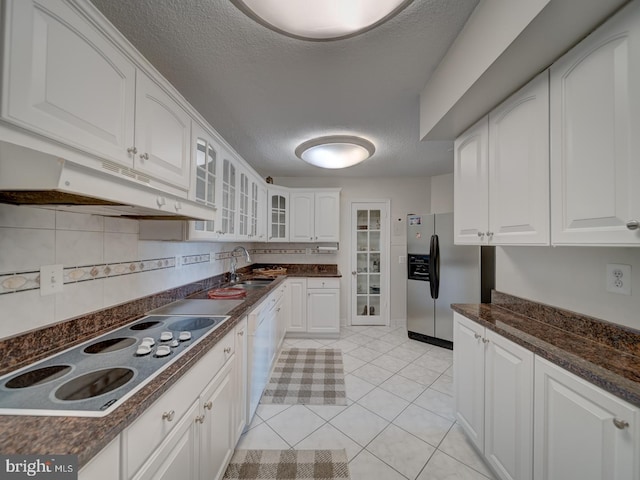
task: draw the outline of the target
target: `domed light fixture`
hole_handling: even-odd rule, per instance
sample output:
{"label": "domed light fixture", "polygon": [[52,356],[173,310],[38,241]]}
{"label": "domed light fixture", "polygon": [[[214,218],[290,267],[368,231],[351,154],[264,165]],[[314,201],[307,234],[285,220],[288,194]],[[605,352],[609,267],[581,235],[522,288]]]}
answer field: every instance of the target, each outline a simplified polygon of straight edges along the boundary
{"label": "domed light fixture", "polygon": [[360,137],[341,135],[334,135],[312,139],[301,144],[295,149],[296,156],[309,164],[323,168],[336,169],[351,167],[371,157],[375,151],[375,147],[371,142]]}
{"label": "domed light fixture", "polygon": [[237,7],[254,20],[279,33],[298,39],[314,41],[322,41],[342,39],[357,35],[378,26],[394,16],[406,7],[413,0],[316,0],[312,1],[290,0],[231,0]]}

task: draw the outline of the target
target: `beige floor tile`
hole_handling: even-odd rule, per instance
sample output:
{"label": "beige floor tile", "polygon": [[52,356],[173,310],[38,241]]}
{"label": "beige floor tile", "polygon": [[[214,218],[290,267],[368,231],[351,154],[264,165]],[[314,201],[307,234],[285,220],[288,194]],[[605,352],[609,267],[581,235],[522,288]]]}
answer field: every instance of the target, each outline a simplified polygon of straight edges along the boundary
{"label": "beige floor tile", "polygon": [[452,427],[453,422],[422,408],[412,404],[405,409],[400,415],[393,420],[393,424],[401,428],[414,435],[433,446],[437,447]]}
{"label": "beige floor tile", "polygon": [[406,478],[373,455],[364,449],[349,464],[351,480],[406,480]]}
{"label": "beige floor tile", "polygon": [[353,404],[343,412],[332,419],[329,423],[362,446],[365,446],[383,430],[389,423],[388,421],[357,404]]}

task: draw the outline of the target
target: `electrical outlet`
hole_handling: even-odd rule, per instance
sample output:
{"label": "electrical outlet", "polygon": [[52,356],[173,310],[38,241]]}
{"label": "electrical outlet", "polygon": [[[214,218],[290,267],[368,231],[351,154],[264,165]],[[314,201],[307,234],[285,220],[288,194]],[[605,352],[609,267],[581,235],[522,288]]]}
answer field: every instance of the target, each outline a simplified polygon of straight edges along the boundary
{"label": "electrical outlet", "polygon": [[631,295],[631,265],[615,264],[606,264],[606,291],[612,293]]}
{"label": "electrical outlet", "polygon": [[60,265],[51,265],[41,266],[40,273],[40,290],[41,296],[51,295],[55,293],[62,292],[64,280],[63,279],[63,265],[59,264]]}

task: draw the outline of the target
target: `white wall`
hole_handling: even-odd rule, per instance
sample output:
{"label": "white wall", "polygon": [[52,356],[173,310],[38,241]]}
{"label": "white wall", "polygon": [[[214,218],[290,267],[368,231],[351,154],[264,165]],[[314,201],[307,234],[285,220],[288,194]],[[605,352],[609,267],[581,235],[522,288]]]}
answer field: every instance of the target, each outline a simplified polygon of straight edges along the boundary
{"label": "white wall", "polygon": [[[0,204],[0,275],[39,271],[42,265],[62,264],[64,268],[131,262],[188,255],[211,254],[210,262],[86,281],[64,285],[62,293],[41,297],[39,289],[0,294],[0,338],[6,337],[68,319],[225,272],[229,270],[229,260],[215,260],[215,253],[229,250],[229,244],[138,241],[138,222],[134,220],[111,218]],[[245,265],[238,257],[239,266]]]}
{"label": "white wall", "polygon": [[[497,247],[496,252],[496,286],[497,290],[536,301],[582,313],[612,322],[640,329],[640,248],[559,247]],[[632,265],[632,292],[630,296],[608,293],[605,289],[605,269],[607,263],[614,263]]]}
{"label": "white wall", "polygon": [[[343,276],[341,284],[341,320],[344,324],[349,322],[351,284],[350,241],[351,201],[391,199],[390,218],[390,283],[391,287],[390,298],[390,317],[392,324],[406,324],[406,263],[398,263],[401,257],[406,258],[406,241],[405,218],[408,213],[430,212],[431,182],[429,177],[411,178],[324,178],[308,177],[304,178],[282,177],[275,179],[274,184],[292,187],[341,187],[341,232],[340,251],[335,255],[318,255],[313,258],[301,256],[299,260],[305,263],[336,263]],[[262,255],[255,260],[262,262]]]}
{"label": "white wall", "polygon": [[448,174],[431,177],[431,213],[435,214],[444,213],[450,213],[454,211],[454,176],[452,172],[451,174]]}

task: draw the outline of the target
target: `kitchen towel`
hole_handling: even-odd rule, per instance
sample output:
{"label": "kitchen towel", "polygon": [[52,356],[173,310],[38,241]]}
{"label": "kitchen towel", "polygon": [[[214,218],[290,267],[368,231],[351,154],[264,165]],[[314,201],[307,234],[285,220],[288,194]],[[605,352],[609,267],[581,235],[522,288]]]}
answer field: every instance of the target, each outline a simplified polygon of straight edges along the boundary
{"label": "kitchen towel", "polygon": [[346,405],[346,394],[344,378],[344,371],[341,350],[337,349],[292,348],[283,349],[276,363],[272,376],[263,393],[260,403],[267,404],[304,404],[327,405]]}
{"label": "kitchen towel", "polygon": [[223,478],[227,480],[251,480],[255,479],[292,480],[350,480],[346,451],[342,450],[236,450],[232,458]]}

